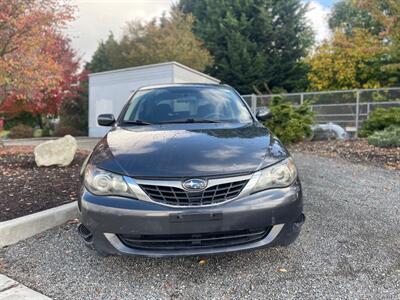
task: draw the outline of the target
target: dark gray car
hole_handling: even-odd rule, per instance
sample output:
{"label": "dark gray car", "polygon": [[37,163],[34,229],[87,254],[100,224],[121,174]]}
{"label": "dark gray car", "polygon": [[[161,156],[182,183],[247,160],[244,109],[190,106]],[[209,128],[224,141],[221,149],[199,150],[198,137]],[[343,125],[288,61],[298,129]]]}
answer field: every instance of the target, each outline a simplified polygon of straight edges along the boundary
{"label": "dark gray car", "polygon": [[96,249],[99,254],[163,256],[212,254],[251,249],[275,245],[288,245],[296,239],[304,220],[302,209],[302,193],[296,167],[288,152],[276,138],[257,120],[264,120],[269,117],[268,111],[259,111],[255,117],[245,102],[233,88],[223,85],[195,84],[176,84],[141,88],[134,93],[116,121],[112,115],[99,115],[98,120],[99,125],[112,127],[108,134],[99,142],[83,167],[83,182],[82,193],[79,203],[80,233],[86,244]]}

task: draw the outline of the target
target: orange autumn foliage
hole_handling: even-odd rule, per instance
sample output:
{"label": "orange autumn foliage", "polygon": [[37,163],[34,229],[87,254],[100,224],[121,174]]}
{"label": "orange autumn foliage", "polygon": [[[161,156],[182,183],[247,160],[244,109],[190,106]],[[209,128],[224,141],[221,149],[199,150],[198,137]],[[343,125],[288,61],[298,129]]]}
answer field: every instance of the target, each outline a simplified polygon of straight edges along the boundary
{"label": "orange autumn foliage", "polygon": [[60,31],[67,22],[73,19],[74,8],[66,1],[61,2],[56,0],[1,0],[0,5],[0,109],[5,102],[13,101],[14,105],[34,105],[43,98],[43,91],[57,88],[62,81],[65,70],[59,59],[58,55],[54,55],[56,49],[60,49]]}
{"label": "orange autumn foliage", "polygon": [[310,84],[310,90],[315,91],[365,88],[375,88],[380,87],[380,81],[378,76],[380,72],[380,58],[387,50],[379,38],[362,29],[355,29],[352,36],[348,36],[343,32],[339,30],[335,32],[331,40],[325,42],[316,49],[312,56],[306,59],[310,66],[310,70],[308,77]]}

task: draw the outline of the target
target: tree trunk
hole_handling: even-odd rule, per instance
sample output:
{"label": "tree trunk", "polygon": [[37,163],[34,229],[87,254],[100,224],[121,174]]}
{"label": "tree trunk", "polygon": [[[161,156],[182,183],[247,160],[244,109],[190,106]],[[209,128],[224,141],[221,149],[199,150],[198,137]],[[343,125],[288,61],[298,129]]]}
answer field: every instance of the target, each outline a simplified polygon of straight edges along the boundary
{"label": "tree trunk", "polygon": [[41,129],[45,128],[43,126],[43,122],[41,114],[37,114],[36,119],[37,117],[37,122],[40,128]]}

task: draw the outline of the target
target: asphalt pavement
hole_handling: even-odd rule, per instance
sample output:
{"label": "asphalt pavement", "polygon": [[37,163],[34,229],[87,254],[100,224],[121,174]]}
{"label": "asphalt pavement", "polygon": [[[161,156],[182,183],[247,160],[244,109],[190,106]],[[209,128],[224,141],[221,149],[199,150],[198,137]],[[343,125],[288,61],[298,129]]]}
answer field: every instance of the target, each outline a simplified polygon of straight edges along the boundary
{"label": "asphalt pavement", "polygon": [[294,154],[299,168],[304,190],[305,212],[307,219],[299,239],[292,245],[286,248],[279,247],[210,257],[199,263],[199,257],[173,258],[114,257],[100,258],[85,247],[76,233],[76,224],[69,224],[54,228],[39,235],[4,249],[0,249],[0,272],[54,299],[257,299],[400,299],[400,173],[370,166],[357,165],[338,159],[321,158],[313,155]]}

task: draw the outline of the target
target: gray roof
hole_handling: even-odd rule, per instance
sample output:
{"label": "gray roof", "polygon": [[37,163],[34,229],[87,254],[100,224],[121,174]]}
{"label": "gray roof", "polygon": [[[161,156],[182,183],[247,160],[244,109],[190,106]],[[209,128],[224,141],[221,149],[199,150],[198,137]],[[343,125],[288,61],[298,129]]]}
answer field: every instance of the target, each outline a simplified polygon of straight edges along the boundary
{"label": "gray roof", "polygon": [[229,87],[229,86],[224,84],[210,83],[170,83],[168,84],[163,84],[153,85],[143,86],[137,89],[138,90],[158,89],[159,88],[178,87]]}
{"label": "gray roof", "polygon": [[172,61],[168,62],[153,64],[139,66],[127,68],[117,69],[113,70],[94,73],[91,73],[87,76],[92,77],[94,77],[99,75],[103,75],[107,74],[124,72],[128,71],[144,69],[149,68],[155,68],[161,66],[170,65],[174,65],[204,77],[212,80],[216,82],[220,82],[220,80],[207,74],[201,72],[189,67],[175,61]]}

